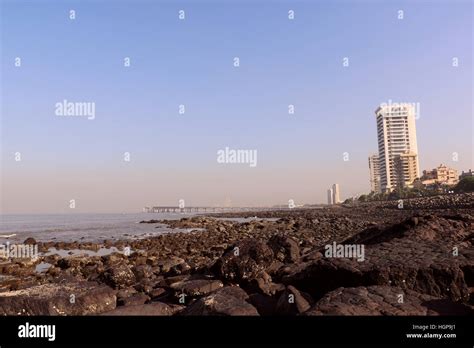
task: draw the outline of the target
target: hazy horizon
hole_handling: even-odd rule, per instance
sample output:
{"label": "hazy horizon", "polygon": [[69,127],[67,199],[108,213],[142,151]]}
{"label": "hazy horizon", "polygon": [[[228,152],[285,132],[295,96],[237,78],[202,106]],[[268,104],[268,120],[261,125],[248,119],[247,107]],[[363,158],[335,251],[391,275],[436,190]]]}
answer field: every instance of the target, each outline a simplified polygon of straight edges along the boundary
{"label": "hazy horizon", "polygon": [[[291,198],[297,205],[326,203],[326,189],[338,182],[342,199],[370,191],[368,156],[378,152],[375,110],[381,103],[396,102],[419,103],[421,112],[416,123],[420,171],[431,169],[442,163],[459,171],[473,169],[472,1],[334,1],[224,2],[120,1],[112,5],[108,2],[46,1],[40,3],[1,0],[1,192],[0,213],[134,213],[153,205],[177,205],[182,198],[187,206],[268,206],[287,203]],[[257,150],[258,165],[217,163],[217,151],[227,148]],[[63,101],[95,103],[95,117],[58,117],[54,105]],[[68,18],[70,9],[77,11],[75,20]],[[181,9],[185,10],[185,21],[177,18]],[[295,105],[295,114],[288,114],[289,104]],[[234,67],[234,57],[240,57],[240,67]],[[288,10],[294,10],[295,18],[289,21]],[[349,66],[343,67],[343,57],[349,57]],[[131,65],[124,68],[124,58],[129,57]],[[21,67],[15,66],[15,58],[21,57]],[[185,114],[179,114],[180,104],[185,105]],[[458,67],[452,67],[453,58],[458,58]],[[130,162],[123,160],[126,152],[130,153]],[[71,198],[75,200],[75,209],[69,207]],[[21,153],[21,161],[14,160],[17,152]],[[398,19],[398,10],[403,10],[403,19]]]}

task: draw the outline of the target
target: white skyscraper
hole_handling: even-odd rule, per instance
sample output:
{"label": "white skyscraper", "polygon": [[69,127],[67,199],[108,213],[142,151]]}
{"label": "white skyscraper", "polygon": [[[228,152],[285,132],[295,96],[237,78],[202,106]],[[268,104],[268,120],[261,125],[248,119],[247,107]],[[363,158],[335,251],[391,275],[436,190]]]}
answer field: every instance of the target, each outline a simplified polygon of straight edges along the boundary
{"label": "white skyscraper", "polygon": [[327,195],[328,205],[332,205],[333,203],[333,194],[332,189],[328,189],[327,191]]}
{"label": "white skyscraper", "polygon": [[339,185],[337,184],[333,184],[332,191],[333,199],[332,197],[333,204],[337,204],[340,203],[340,196]]}
{"label": "white skyscraper", "polygon": [[380,180],[381,190],[384,192],[390,192],[397,186],[411,186],[413,180],[419,177],[418,151],[417,144],[415,120],[416,113],[414,105],[403,103],[399,104],[393,103],[394,104],[382,105],[375,111],[377,123],[379,158]]}

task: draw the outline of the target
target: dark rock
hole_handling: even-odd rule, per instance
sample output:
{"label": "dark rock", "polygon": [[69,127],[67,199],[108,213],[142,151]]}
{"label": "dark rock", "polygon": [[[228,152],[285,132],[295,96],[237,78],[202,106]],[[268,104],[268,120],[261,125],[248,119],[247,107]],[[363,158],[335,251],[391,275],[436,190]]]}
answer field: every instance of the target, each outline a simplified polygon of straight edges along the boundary
{"label": "dark rock", "polygon": [[303,260],[306,261],[313,261],[319,259],[323,257],[323,255],[320,251],[316,250],[314,250],[307,253],[308,254],[303,255]]}
{"label": "dark rock", "polygon": [[276,274],[281,268],[285,266],[285,264],[277,260],[274,260],[266,270],[266,272],[270,275]]}
{"label": "dark rock", "polygon": [[117,253],[113,253],[109,255],[107,255],[102,257],[102,261],[105,265],[110,266],[116,265],[117,264],[126,262],[127,258],[128,257],[123,254]]}
{"label": "dark rock", "polygon": [[368,287],[346,288],[339,288],[325,295],[322,299],[317,302],[315,306],[305,313],[305,315],[423,315],[445,315],[474,314],[473,310],[464,305],[447,300],[441,300],[425,294],[421,294],[410,290],[404,290],[398,287],[380,286],[372,286]]}
{"label": "dark rock", "polygon": [[154,288],[152,282],[148,281],[149,280],[145,280],[141,282],[136,284],[133,286],[136,291],[141,292],[147,294],[154,290],[152,289]]}
{"label": "dark rock", "polygon": [[[340,287],[353,287],[379,285],[398,286],[402,288],[428,294],[438,298],[448,298],[454,301],[468,301],[469,295],[469,269],[474,263],[474,249],[468,245],[459,243],[469,235],[471,227],[461,229],[452,227],[455,220],[435,217],[425,217],[416,224],[407,222],[387,228],[388,235],[384,236],[377,231],[373,233],[367,230],[352,238],[348,239],[343,243],[351,244],[359,242],[370,243],[365,246],[364,261],[359,262],[354,259],[344,258],[324,258],[301,264],[296,267],[290,268],[286,274],[281,274],[282,282],[309,293],[315,298],[319,298],[328,292]],[[459,250],[459,255],[453,256],[453,246],[457,246]]]}
{"label": "dark rock", "polygon": [[179,294],[183,293],[189,296],[201,296],[206,295],[214,291],[223,287],[223,283],[219,280],[195,279],[197,280],[188,280],[180,282],[174,283],[171,286],[169,286]]}
{"label": "dark rock", "polygon": [[281,235],[275,235],[269,240],[268,244],[272,249],[275,255],[276,259],[282,262],[287,263],[297,262],[300,257],[300,252],[298,242],[289,237]]}
{"label": "dark rock", "polygon": [[176,276],[172,276],[161,279],[157,281],[154,285],[155,289],[157,287],[161,287],[168,288],[172,286],[173,284],[185,281],[190,279],[190,276],[188,275],[178,275]]}
{"label": "dark rock", "polygon": [[137,305],[118,307],[114,310],[104,313],[101,315],[110,316],[170,316],[174,314],[183,308],[178,306],[170,306],[164,303],[160,302],[152,302],[154,303],[147,304]]}
{"label": "dark rock", "polygon": [[211,271],[218,277],[226,280],[235,281],[248,281],[252,279],[261,277],[266,268],[272,264],[274,255],[272,250],[267,244],[255,239],[247,239],[237,243],[226,252],[222,257],[217,260],[211,268]]}
{"label": "dark rock", "polygon": [[281,295],[277,303],[276,308],[276,314],[281,315],[295,315],[303,313],[310,309],[313,302],[311,298],[308,294],[303,294],[294,287],[290,285],[286,289]]}
{"label": "dark rock", "polygon": [[157,220],[153,219],[151,220],[143,220],[138,223],[144,224],[143,223],[151,224],[160,223],[161,221],[162,220]]}
{"label": "dark rock", "polygon": [[149,292],[149,296],[150,296],[152,300],[163,297],[166,295],[166,290],[163,288],[155,288]]}
{"label": "dark rock", "polygon": [[136,290],[132,287],[127,287],[129,288],[125,288],[118,290],[117,290],[116,294],[117,298],[117,302],[119,302],[126,298],[130,297],[136,294],[137,294],[137,290]]}
{"label": "dark rock", "polygon": [[352,287],[362,285],[366,282],[364,275],[357,267],[357,265],[346,259],[319,259],[319,260],[303,263],[292,269],[290,274],[283,276],[282,280],[284,284],[292,285],[310,294],[316,298],[320,298],[324,294],[341,286]]}
{"label": "dark rock", "polygon": [[258,311],[250,303],[246,302],[248,296],[245,291],[237,287],[225,287],[218,290],[207,296],[196,301],[190,305],[182,312],[180,314],[186,315],[201,316],[213,315],[226,316],[254,316],[258,315]]}
{"label": "dark rock", "polygon": [[185,262],[184,259],[174,256],[171,257],[163,260],[158,260],[155,265],[160,267],[160,273],[165,275],[169,273],[174,268]]}
{"label": "dark rock", "polygon": [[117,303],[120,307],[121,306],[142,305],[143,304],[150,300],[150,297],[142,293],[138,293],[128,297],[120,298],[117,299]]}
{"label": "dark rock", "polygon": [[154,275],[153,271],[151,266],[144,264],[140,264],[142,265],[135,266],[132,268],[132,272],[133,272],[137,281],[141,281],[144,279],[151,279]]}
{"label": "dark rock", "polygon": [[285,287],[283,284],[277,283],[273,283],[271,278],[266,272],[262,272],[262,276],[258,278],[251,279],[249,283],[244,284],[247,291],[252,292],[256,292],[261,293],[267,295],[274,295],[278,292],[284,291]]}
{"label": "dark rock", "polygon": [[136,279],[134,274],[131,270],[130,267],[125,264],[120,264],[110,267],[102,274],[101,279],[103,282],[116,289],[124,288],[129,286],[135,283]]}
{"label": "dark rock", "polygon": [[36,240],[34,238],[30,237],[26,239],[23,243],[24,244],[30,245],[34,245],[37,244]]}
{"label": "dark rock", "polygon": [[90,282],[71,282],[64,284],[44,284],[20,290],[0,293],[0,315],[83,315],[96,314],[114,309],[116,305],[116,298],[115,291],[106,286]]}
{"label": "dark rock", "polygon": [[259,315],[264,316],[271,316],[275,314],[277,302],[277,298],[274,296],[269,296],[259,293],[255,293],[250,295],[248,300],[258,311]]}

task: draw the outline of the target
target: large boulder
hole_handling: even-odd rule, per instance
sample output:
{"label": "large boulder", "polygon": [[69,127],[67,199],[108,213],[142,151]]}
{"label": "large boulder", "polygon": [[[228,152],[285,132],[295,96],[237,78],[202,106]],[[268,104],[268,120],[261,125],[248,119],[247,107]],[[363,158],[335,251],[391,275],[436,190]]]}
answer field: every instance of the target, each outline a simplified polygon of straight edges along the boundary
{"label": "large boulder", "polygon": [[146,295],[143,293],[137,293],[127,297],[122,297],[117,299],[117,304],[121,306],[129,306],[140,305],[144,304],[150,300],[150,297]]}
{"label": "large boulder", "polygon": [[137,265],[132,268],[132,272],[133,272],[137,281],[141,281],[145,279],[150,279],[154,277],[154,275],[153,270],[151,266],[146,264],[139,264],[141,265]]}
{"label": "large boulder", "polygon": [[37,244],[37,241],[32,237],[28,237],[23,243],[27,245],[33,245]]}
{"label": "large boulder", "polygon": [[291,238],[286,236],[280,235],[275,235],[269,240],[268,244],[273,251],[277,260],[286,263],[292,263],[297,261],[300,257],[300,252],[298,242]]}
{"label": "large boulder", "polygon": [[119,263],[112,266],[105,270],[105,271],[101,276],[101,281],[112,287],[116,289],[125,288],[135,283],[136,279],[135,275],[127,264],[123,263]]}
{"label": "large boulder", "polygon": [[116,307],[116,298],[115,291],[107,286],[91,282],[72,282],[64,284],[43,284],[20,290],[0,293],[0,315],[90,315],[112,310]]}
{"label": "large boulder", "polygon": [[223,283],[219,280],[196,279],[194,280],[187,280],[175,283],[174,283],[169,287],[172,289],[178,294],[184,294],[190,296],[201,296],[206,295],[214,291],[223,287]]}
{"label": "large boulder", "polygon": [[464,216],[437,218],[431,216],[417,219],[411,218],[400,224],[393,225],[386,229],[387,235],[383,235],[378,229],[368,229],[346,240],[344,244],[361,244],[365,246],[364,259],[360,262],[353,258],[333,258],[325,257],[288,268],[288,272],[282,275],[282,282],[309,293],[315,298],[320,298],[326,293],[340,287],[352,287],[378,285],[396,286],[441,298],[467,302],[469,298],[469,288],[474,286],[471,271],[474,267],[474,249],[468,238],[472,231],[473,226],[470,219]]}
{"label": "large boulder", "polygon": [[218,277],[225,280],[237,282],[248,281],[252,279],[261,278],[266,270],[272,263],[274,259],[274,254],[272,250],[267,244],[255,239],[247,239],[236,243],[233,247],[229,248],[226,253],[215,262],[211,268],[211,271]]}
{"label": "large boulder", "polygon": [[317,302],[315,306],[305,313],[305,315],[392,315],[400,316],[407,315],[473,315],[474,311],[467,306],[444,299],[439,299],[429,295],[419,293],[409,290],[404,290],[398,287],[380,286],[369,286],[371,287],[339,288],[325,295],[322,299]]}
{"label": "large boulder", "polygon": [[256,308],[246,301],[249,297],[245,291],[238,287],[225,287],[218,290],[207,296],[196,301],[187,307],[181,314],[185,315],[202,316],[259,316],[258,312]]}
{"label": "large boulder", "polygon": [[169,257],[169,258],[161,260],[157,260],[155,265],[159,267],[160,271],[160,274],[168,274],[172,273],[179,274],[178,268],[179,269],[180,269],[179,265],[185,265],[185,260],[181,258],[174,256]]}
{"label": "large boulder", "polygon": [[183,308],[182,306],[171,306],[161,302],[152,302],[154,303],[127,306],[119,307],[111,311],[100,314],[107,316],[170,316],[174,314]]}
{"label": "large boulder", "polygon": [[290,285],[286,289],[280,296],[276,305],[276,315],[295,315],[303,313],[310,309],[313,302],[311,298],[308,294],[302,293],[294,287]]}

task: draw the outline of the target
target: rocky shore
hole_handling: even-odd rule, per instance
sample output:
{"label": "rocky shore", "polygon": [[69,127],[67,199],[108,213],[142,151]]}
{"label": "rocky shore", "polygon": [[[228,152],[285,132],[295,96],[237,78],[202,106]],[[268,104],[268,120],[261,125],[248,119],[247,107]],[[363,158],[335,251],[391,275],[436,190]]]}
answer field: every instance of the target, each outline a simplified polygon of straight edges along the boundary
{"label": "rocky shore", "polygon": [[[171,233],[147,239],[110,241],[101,243],[59,242],[37,243],[40,251],[77,249],[90,250],[115,247],[118,251],[105,256],[75,255],[61,256],[54,254],[35,259],[14,259],[0,263],[0,315],[297,315],[474,315],[474,194],[461,194],[407,200],[401,210],[395,202],[373,202],[355,205],[340,205],[326,208],[219,214],[166,221],[146,221],[153,224],[166,224],[172,228],[194,229],[190,232]],[[363,261],[346,255],[327,257],[327,246],[335,244],[345,246],[363,246]],[[253,217],[243,222],[218,219],[220,217]],[[36,243],[30,237],[27,243]],[[39,264],[44,271],[38,272]]]}

